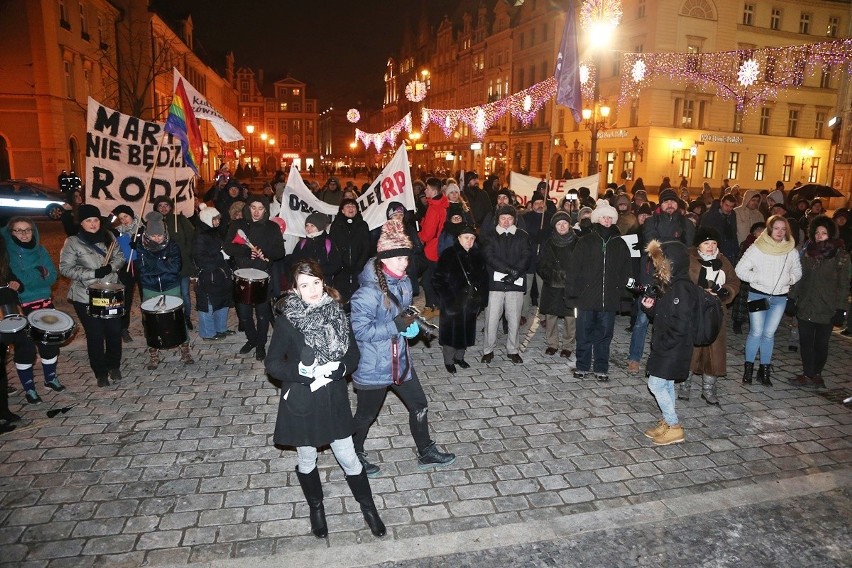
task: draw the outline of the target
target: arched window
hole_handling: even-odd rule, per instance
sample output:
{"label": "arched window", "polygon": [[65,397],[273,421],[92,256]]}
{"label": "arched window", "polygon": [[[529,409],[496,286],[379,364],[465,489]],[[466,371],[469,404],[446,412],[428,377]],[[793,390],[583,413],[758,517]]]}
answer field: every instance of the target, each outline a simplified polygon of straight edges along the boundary
{"label": "arched window", "polygon": [[712,20],[716,20],[717,18],[715,8],[711,2],[707,0],[685,0],[681,7],[680,14],[686,16],[703,19]]}

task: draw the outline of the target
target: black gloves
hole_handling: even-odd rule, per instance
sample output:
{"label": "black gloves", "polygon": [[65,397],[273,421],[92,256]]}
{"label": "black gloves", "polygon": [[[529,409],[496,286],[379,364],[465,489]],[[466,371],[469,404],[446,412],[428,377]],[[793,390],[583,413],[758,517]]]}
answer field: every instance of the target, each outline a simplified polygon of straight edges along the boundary
{"label": "black gloves", "polygon": [[837,309],[835,313],[831,320],[831,324],[836,327],[843,326],[846,320],[846,311],[841,309]]}
{"label": "black gloves", "polygon": [[510,272],[505,276],[500,281],[507,284],[511,284],[515,281],[520,277],[519,273],[515,271],[511,271],[513,272]]}
{"label": "black gloves", "polygon": [[397,329],[397,331],[401,333],[407,330],[412,323],[416,320],[416,314],[408,315],[405,313],[401,313],[393,319],[393,321]]}
{"label": "black gloves", "polygon": [[720,289],[719,290],[715,292],[719,298],[723,300],[727,298],[730,294],[730,291],[726,288],[720,287]]}
{"label": "black gloves", "polygon": [[310,366],[314,364],[316,359],[314,350],[310,346],[306,345],[301,349],[300,359],[301,363],[306,366]]}
{"label": "black gloves", "polygon": [[632,244],[631,247],[632,249],[637,251],[641,251],[641,246],[638,240]]}
{"label": "black gloves", "polygon": [[108,264],[99,268],[95,269],[94,274],[96,278],[102,278],[112,272],[112,266]]}

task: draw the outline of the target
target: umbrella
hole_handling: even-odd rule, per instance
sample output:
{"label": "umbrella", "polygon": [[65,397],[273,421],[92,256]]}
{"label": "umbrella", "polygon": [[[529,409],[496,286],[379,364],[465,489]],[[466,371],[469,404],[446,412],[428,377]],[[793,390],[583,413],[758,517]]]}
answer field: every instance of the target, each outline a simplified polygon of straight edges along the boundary
{"label": "umbrella", "polygon": [[812,183],[808,183],[801,186],[794,191],[796,191],[795,195],[798,197],[810,200],[818,197],[822,198],[839,197],[843,197],[845,195],[830,186]]}

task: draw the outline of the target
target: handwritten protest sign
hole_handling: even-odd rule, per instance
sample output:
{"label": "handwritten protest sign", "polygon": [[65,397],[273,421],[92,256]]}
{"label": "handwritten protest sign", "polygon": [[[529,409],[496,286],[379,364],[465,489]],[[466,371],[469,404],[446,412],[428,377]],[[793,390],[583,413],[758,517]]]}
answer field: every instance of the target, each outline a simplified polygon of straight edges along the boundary
{"label": "handwritten protest sign", "polygon": [[[600,181],[600,174],[596,174],[591,176],[567,180],[561,179],[550,179],[550,185],[549,198],[557,204],[561,202],[567,192],[571,189],[578,189],[581,187],[586,187],[590,189],[590,196],[595,199],[598,197],[598,189]],[[522,174],[515,172],[511,172],[509,186],[512,189],[524,205],[529,200],[538,185],[542,180],[539,178]]]}

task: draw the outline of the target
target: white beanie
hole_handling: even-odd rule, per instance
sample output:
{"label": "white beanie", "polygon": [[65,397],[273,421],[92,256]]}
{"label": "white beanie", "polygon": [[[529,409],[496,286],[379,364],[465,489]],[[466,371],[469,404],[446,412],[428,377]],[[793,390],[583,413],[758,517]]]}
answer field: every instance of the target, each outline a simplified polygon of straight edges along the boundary
{"label": "white beanie", "polygon": [[212,228],[213,226],[213,219],[220,216],[220,212],[214,207],[209,207],[204,204],[200,204],[200,209],[198,215],[200,220],[205,224]]}
{"label": "white beanie", "polygon": [[591,223],[599,223],[601,218],[605,216],[611,217],[613,225],[618,221],[618,212],[606,199],[599,199],[596,206],[591,215]]}

